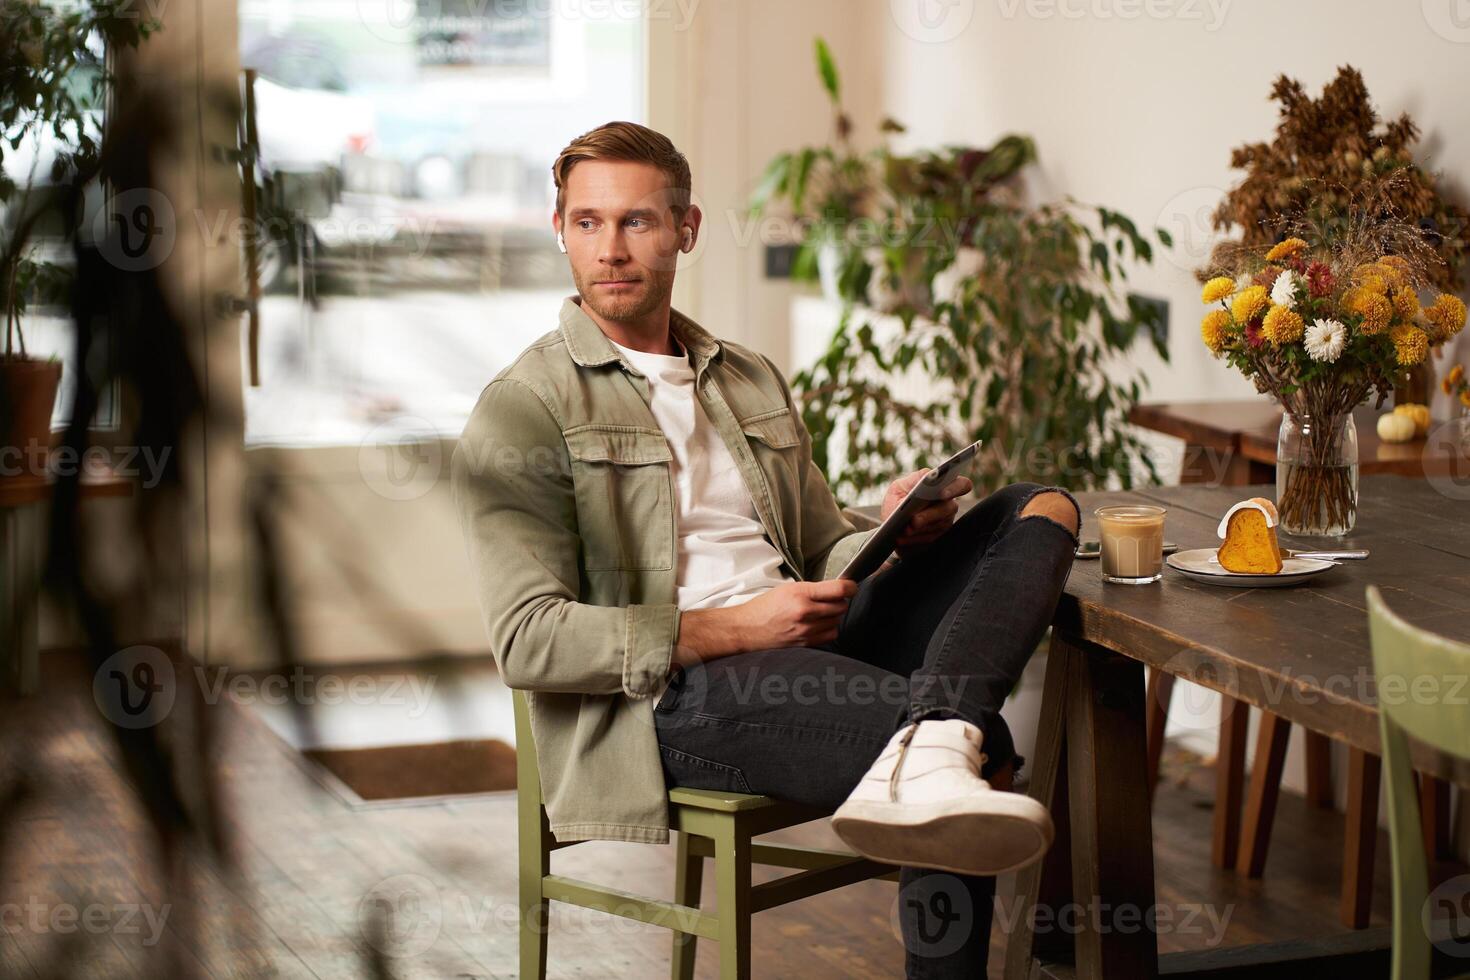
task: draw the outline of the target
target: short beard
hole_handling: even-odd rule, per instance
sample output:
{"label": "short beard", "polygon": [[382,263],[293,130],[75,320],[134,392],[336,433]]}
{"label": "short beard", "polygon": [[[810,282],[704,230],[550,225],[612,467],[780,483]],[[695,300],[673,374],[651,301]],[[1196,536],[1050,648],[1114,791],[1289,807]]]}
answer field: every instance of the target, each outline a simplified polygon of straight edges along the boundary
{"label": "short beard", "polygon": [[641,296],[622,299],[617,297],[599,298],[592,281],[583,282],[578,280],[576,285],[584,303],[605,320],[612,322],[631,322],[639,320],[656,310],[671,296],[673,277],[655,273],[643,277],[645,292]]}

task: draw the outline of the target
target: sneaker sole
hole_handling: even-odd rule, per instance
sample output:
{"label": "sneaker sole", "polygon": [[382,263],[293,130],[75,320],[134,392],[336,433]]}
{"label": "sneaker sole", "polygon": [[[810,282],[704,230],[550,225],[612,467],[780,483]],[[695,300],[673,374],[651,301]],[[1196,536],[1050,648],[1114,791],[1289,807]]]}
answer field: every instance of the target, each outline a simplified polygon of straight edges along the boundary
{"label": "sneaker sole", "polygon": [[1054,833],[1050,816],[1042,804],[1024,795],[1009,793],[986,793],[982,800],[962,799],[925,804],[911,804],[877,801],[848,801],[833,814],[832,828],[850,848],[867,858],[887,864],[934,869],[972,875],[991,876],[1021,869],[1040,859],[1052,843]]}

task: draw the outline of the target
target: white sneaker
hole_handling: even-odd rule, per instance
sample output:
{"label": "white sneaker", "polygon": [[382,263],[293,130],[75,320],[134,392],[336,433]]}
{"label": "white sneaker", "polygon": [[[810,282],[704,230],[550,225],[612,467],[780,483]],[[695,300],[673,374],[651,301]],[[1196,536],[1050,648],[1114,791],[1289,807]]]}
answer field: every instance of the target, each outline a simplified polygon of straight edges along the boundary
{"label": "white sneaker", "polygon": [[897,732],[832,819],[833,829],[847,845],[867,858],[889,864],[937,869],[972,875],[994,875],[1022,868],[1040,859],[1053,841],[1054,829],[1049,813],[1041,803],[1025,795],[993,789],[979,774],[984,757],[980,751],[983,734],[976,726],[959,718],[913,723]]}

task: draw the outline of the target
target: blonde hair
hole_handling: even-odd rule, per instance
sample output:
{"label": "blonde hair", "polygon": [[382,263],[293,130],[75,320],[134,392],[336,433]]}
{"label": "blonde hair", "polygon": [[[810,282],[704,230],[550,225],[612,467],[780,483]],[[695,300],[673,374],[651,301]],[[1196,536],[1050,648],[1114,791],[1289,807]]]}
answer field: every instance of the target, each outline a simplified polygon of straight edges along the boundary
{"label": "blonde hair", "polygon": [[667,175],[671,193],[670,205],[678,219],[689,203],[691,194],[691,175],[688,161],[666,136],[640,124],[626,121],[611,121],[577,137],[563,149],[551,167],[556,191],[556,213],[563,214],[565,185],[572,168],[582,160],[605,160],[649,163]]}

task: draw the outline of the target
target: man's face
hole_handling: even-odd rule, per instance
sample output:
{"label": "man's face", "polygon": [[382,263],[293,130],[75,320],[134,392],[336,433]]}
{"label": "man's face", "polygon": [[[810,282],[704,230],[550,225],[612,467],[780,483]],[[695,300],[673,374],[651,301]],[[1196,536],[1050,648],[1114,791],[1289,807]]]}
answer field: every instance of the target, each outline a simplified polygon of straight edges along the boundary
{"label": "man's face", "polygon": [[656,311],[671,298],[676,269],[676,259],[685,231],[671,207],[667,177],[653,165],[635,162],[584,160],[574,165],[563,187],[563,216],[560,223],[576,287],[585,304],[608,321],[634,321]]}

